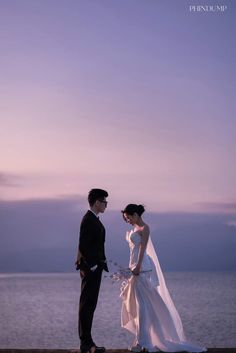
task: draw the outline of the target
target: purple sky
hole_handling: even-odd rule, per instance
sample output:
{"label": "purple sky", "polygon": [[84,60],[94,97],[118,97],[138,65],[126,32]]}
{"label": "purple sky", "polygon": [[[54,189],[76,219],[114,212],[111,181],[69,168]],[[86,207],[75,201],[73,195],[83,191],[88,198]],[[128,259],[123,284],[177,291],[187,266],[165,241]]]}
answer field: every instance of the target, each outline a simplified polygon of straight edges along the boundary
{"label": "purple sky", "polygon": [[[228,7],[225,12],[190,12],[189,7],[194,1],[146,0],[0,0],[0,66],[1,70],[0,91],[0,199],[46,198],[61,195],[86,195],[91,187],[103,187],[110,192],[110,209],[119,209],[129,202],[145,203],[152,211],[203,211],[236,209],[236,165],[235,161],[236,141],[235,104],[235,24],[236,2],[225,0],[221,3]],[[219,4],[216,0],[209,4]]]}

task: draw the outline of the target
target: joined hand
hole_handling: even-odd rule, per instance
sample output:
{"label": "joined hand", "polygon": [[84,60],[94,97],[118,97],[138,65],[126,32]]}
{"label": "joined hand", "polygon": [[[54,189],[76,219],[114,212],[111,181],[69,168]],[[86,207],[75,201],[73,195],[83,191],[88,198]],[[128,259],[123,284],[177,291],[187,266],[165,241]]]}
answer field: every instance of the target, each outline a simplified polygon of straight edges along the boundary
{"label": "joined hand", "polygon": [[135,267],[132,271],[132,274],[136,276],[139,275],[140,270],[136,267],[136,269]]}

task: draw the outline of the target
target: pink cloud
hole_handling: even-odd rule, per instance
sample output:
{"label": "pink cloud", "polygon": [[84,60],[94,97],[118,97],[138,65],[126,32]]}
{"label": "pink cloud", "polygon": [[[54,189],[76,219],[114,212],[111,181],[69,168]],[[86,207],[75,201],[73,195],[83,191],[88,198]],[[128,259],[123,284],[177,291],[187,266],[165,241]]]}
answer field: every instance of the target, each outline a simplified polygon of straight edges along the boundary
{"label": "pink cloud", "polygon": [[19,178],[17,175],[10,174],[2,172],[0,172],[0,187],[4,188],[7,187],[17,187],[20,185],[15,180]]}

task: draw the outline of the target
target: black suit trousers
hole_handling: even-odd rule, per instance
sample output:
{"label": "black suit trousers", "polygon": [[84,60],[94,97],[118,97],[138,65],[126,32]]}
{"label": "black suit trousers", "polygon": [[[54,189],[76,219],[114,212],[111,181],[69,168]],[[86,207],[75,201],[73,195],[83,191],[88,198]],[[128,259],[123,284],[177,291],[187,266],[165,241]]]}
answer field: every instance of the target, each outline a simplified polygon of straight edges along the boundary
{"label": "black suit trousers", "polygon": [[89,270],[86,274],[82,279],[81,286],[81,291],[79,307],[79,322],[78,329],[79,327],[80,347],[81,350],[88,350],[95,345],[92,338],[91,334],[92,324],[94,314],[97,304],[100,287],[102,274],[102,269],[98,268],[93,272]]}

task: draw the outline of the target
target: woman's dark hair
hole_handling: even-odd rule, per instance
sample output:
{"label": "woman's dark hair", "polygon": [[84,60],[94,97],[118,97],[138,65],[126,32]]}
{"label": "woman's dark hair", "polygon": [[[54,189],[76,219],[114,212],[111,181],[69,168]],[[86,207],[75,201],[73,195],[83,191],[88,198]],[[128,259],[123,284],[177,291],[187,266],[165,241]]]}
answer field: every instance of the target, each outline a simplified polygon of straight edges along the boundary
{"label": "woman's dark hair", "polygon": [[125,209],[121,211],[124,214],[125,213],[132,216],[133,215],[135,214],[133,213],[137,213],[140,217],[145,211],[145,209],[143,205],[132,204],[128,204],[125,208]]}
{"label": "woman's dark hair", "polygon": [[93,206],[96,201],[98,200],[102,200],[107,197],[108,197],[108,192],[102,189],[100,189],[94,188],[96,189],[91,189],[89,192],[88,197],[88,201],[90,206]]}

